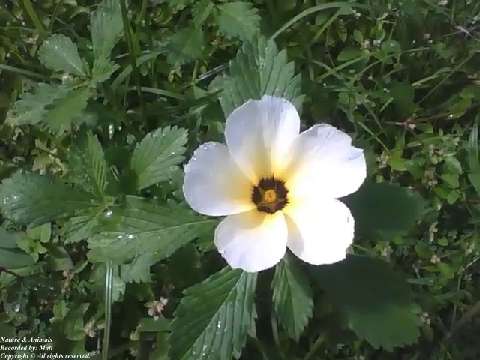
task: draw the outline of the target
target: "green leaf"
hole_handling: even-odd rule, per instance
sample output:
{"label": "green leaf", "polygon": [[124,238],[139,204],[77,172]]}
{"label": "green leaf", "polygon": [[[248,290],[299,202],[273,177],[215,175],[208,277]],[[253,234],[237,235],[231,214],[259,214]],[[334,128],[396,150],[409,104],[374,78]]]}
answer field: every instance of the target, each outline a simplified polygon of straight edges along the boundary
{"label": "green leaf", "polygon": [[394,82],[390,88],[390,92],[393,98],[393,102],[397,111],[401,117],[405,118],[409,116],[416,111],[417,107],[415,103],[415,90],[411,84],[404,82]]}
{"label": "green leaf", "polygon": [[39,174],[17,172],[12,176],[2,181],[0,185],[0,207],[5,217],[20,224],[35,226],[45,223],[57,218],[71,214],[78,210],[92,206],[92,200],[90,195],[82,191],[64,183]]}
{"label": "green leaf", "polygon": [[34,264],[34,260],[31,256],[20,249],[17,245],[17,241],[19,241],[26,236],[24,233],[16,232],[8,232],[2,228],[0,228],[0,266],[9,269],[15,269],[24,267],[29,266]]}
{"label": "green leaf", "polygon": [[70,169],[69,179],[79,185],[84,189],[100,198],[103,198],[107,183],[107,165],[103,149],[97,137],[90,132],[88,132],[86,142],[71,152],[69,161]]}
{"label": "green leaf", "polygon": [[365,183],[358,191],[345,199],[355,219],[356,229],[359,233],[365,235],[382,234],[389,237],[407,232],[422,215],[424,207],[424,201],[420,195],[413,191],[394,184],[386,183]]}
{"label": "green leaf", "polygon": [[111,52],[116,44],[120,39],[123,33],[123,26],[121,12],[120,1],[116,0],[103,0],[96,10],[93,12],[90,20],[91,24],[91,36],[95,60],[94,63],[101,61],[102,63],[110,57]]}
{"label": "green leaf", "polygon": [[17,245],[17,241],[19,241],[26,235],[23,233],[16,233],[8,232],[2,228],[0,228],[0,267],[8,269],[15,269],[32,265],[34,264],[34,259],[29,255],[23,251],[19,249]]}
{"label": "green leaf", "polygon": [[118,65],[111,61],[103,59],[98,59],[94,64],[92,71],[92,78],[91,80],[93,85],[103,82],[109,79],[111,76],[119,67]]}
{"label": "green leaf", "polygon": [[467,175],[477,194],[480,194],[480,166],[479,155],[478,132],[478,125],[479,117],[477,117],[473,126],[470,134],[468,143],[466,144],[469,173]]}
{"label": "green leaf", "polygon": [[258,34],[260,23],[260,17],[256,8],[251,3],[240,1],[236,1],[223,4],[218,6],[218,11],[215,18],[221,33],[230,38],[232,37],[241,39],[242,40],[252,40],[257,32]]}
{"label": "green leaf", "polygon": [[313,307],[312,290],[309,281],[301,269],[290,256],[285,256],[282,260],[276,267],[274,277],[272,282],[273,294],[273,308],[280,322],[290,337],[298,341],[306,325],[313,314]]}
{"label": "green leaf", "polygon": [[205,38],[203,30],[199,27],[191,26],[178,31],[172,35],[168,41],[167,49],[168,47],[167,61],[171,64],[183,64],[197,59],[201,57],[205,44]]}
{"label": "green leaf", "polygon": [[183,154],[185,150],[185,145],[187,141],[187,131],[183,129],[174,127],[160,128],[146,135],[144,139],[139,143],[133,153],[131,161],[131,169],[138,175],[137,184],[138,191],[162,181],[169,179],[174,171],[177,169],[177,165],[183,160]]}
{"label": "green leaf", "polygon": [[200,27],[207,19],[211,13],[214,8],[214,3],[210,0],[201,0],[196,2],[193,6],[192,11],[193,23],[194,21],[195,26]]}
{"label": "green leaf", "polygon": [[46,67],[54,71],[69,73],[75,75],[84,77],[86,74],[83,62],[79,55],[76,45],[72,42],[70,38],[60,34],[54,34],[44,41],[38,52],[40,62]]}
{"label": "green leaf", "polygon": [[361,338],[366,340],[376,348],[382,347],[390,352],[395,347],[414,343],[419,335],[419,320],[415,312],[416,308],[412,301],[409,287],[401,276],[393,271],[385,262],[376,259],[360,256],[348,256],[346,260],[332,265],[322,266],[312,268],[313,274],[319,285],[331,300],[346,316],[350,328]]}
{"label": "green leaf", "polygon": [[224,359],[239,358],[249,332],[254,333],[256,313],[254,299],[257,274],[224,268],[201,283],[193,286],[184,291],[185,296],[176,310],[172,326],[170,358],[178,360],[197,359]]}
{"label": "green leaf", "polygon": [[64,85],[57,85],[55,86],[43,83],[38,83],[33,89],[31,93],[27,93],[23,94],[22,98],[16,101],[13,107],[7,114],[6,121],[8,124],[16,126],[28,124],[36,124],[43,120],[43,116],[49,111],[45,108],[56,100],[64,97],[69,92],[69,88]]}
{"label": "green leaf", "polygon": [[259,99],[264,95],[271,95],[281,97],[291,101],[299,108],[302,99],[300,95],[300,75],[295,75],[294,63],[288,63],[285,49],[279,52],[275,44],[272,40],[267,41],[263,38],[260,38],[253,43],[246,43],[239,52],[234,60],[230,63],[228,76],[216,79],[212,86],[223,91],[220,97],[220,101],[226,117],[235,109],[250,99]]}
{"label": "green leaf", "polygon": [[151,254],[154,262],[159,261],[169,256],[179,248],[206,232],[210,233],[216,221],[212,219],[207,219],[194,214],[189,210],[173,205],[159,205],[134,196],[127,196],[125,207],[119,210],[119,220],[114,222],[111,226],[106,225],[104,231],[95,236],[88,239],[90,248],[89,257],[91,261],[100,262],[110,260],[118,264],[122,264],[144,254]]}
{"label": "green leaf", "polygon": [[83,340],[85,336],[84,323],[84,316],[89,306],[89,303],[84,303],[80,304],[72,304],[69,311],[65,317],[62,324],[66,338],[73,341],[78,340]]}
{"label": "green leaf", "polygon": [[15,269],[29,266],[34,264],[34,259],[30,255],[19,249],[12,249],[0,248],[0,266],[9,269]]}
{"label": "green leaf", "polygon": [[92,215],[84,215],[72,217],[65,223],[64,228],[64,235],[65,237],[64,242],[67,244],[78,242],[82,240],[86,239],[95,234],[97,229],[100,227],[100,223],[95,215],[91,214]]}
{"label": "green leaf", "polygon": [[0,227],[0,247],[3,248],[13,249],[17,247],[17,241],[22,238],[25,234],[24,233],[16,232],[9,232],[4,229]]}
{"label": "green leaf", "polygon": [[138,330],[141,332],[162,332],[169,331],[170,329],[170,321],[162,317],[161,317],[157,319],[148,318],[144,318],[140,319],[139,324]]}
{"label": "green leaf", "polygon": [[127,264],[121,265],[121,277],[123,281],[127,283],[134,282],[136,283],[149,282],[151,281],[150,271],[150,267],[155,263],[154,257],[150,254],[143,254],[135,258],[131,262]]}
{"label": "green leaf", "polygon": [[341,51],[337,57],[338,62],[346,62],[364,56],[364,51],[358,48],[348,47]]}
{"label": "green leaf", "polygon": [[71,128],[75,123],[80,124],[82,120],[80,116],[87,105],[90,94],[90,89],[87,87],[81,87],[83,88],[73,89],[71,87],[64,97],[58,99],[52,102],[49,111],[44,116],[42,123],[53,133],[60,134],[67,130],[71,130]]}

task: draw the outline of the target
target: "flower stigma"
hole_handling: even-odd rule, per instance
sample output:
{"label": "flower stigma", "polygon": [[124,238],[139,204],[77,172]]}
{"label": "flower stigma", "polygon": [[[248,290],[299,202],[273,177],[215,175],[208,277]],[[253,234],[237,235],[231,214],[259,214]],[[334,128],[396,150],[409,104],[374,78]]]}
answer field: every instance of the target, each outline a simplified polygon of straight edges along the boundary
{"label": "flower stigma", "polygon": [[262,178],[257,185],[253,187],[252,195],[251,199],[259,211],[271,214],[284,208],[288,202],[288,190],[285,185],[284,181],[276,179],[273,176],[269,178]]}

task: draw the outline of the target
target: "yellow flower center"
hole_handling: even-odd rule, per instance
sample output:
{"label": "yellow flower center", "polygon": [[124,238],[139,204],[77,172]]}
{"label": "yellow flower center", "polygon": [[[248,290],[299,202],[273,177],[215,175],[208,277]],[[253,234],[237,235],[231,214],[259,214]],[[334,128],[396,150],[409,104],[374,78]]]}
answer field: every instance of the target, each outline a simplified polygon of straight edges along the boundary
{"label": "yellow flower center", "polygon": [[277,200],[277,196],[276,191],[272,189],[269,189],[265,191],[263,195],[263,201],[267,203],[272,203],[276,201]]}
{"label": "yellow flower center", "polygon": [[283,181],[272,177],[268,178],[262,178],[257,185],[253,187],[251,200],[256,206],[259,211],[272,214],[284,208],[288,202],[288,191]]}

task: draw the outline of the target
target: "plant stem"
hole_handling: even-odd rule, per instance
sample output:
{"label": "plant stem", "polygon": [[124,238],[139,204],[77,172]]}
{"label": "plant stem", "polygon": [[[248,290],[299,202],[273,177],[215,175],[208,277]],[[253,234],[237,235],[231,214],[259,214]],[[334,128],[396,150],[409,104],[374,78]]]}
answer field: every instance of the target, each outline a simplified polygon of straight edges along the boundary
{"label": "plant stem", "polygon": [[318,350],[319,350],[321,346],[324,342],[326,338],[324,334],[322,334],[324,333],[320,334],[312,346],[310,350],[304,358],[304,360],[308,360],[313,359],[313,357]]}
{"label": "plant stem", "polygon": [[35,10],[30,0],[22,0],[23,6],[27,14],[33,23],[39,33],[42,38],[46,35],[46,31]]}
{"label": "plant stem", "polygon": [[109,342],[110,338],[111,318],[112,297],[113,273],[113,265],[111,261],[108,261],[105,266],[106,266],[105,281],[105,326],[103,339],[102,356],[102,360],[108,360]]}

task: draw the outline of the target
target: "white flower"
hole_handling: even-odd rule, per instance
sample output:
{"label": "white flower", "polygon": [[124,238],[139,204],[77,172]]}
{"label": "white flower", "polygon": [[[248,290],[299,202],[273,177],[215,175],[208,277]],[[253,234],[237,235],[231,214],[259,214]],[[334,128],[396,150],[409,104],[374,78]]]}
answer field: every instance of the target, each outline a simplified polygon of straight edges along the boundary
{"label": "white flower", "polygon": [[187,202],[197,212],[212,216],[227,216],[216,228],[214,242],[220,253],[232,268],[240,268],[249,272],[260,271],[271,267],[281,260],[288,247],[296,256],[309,263],[317,265],[334,263],[345,258],[347,248],[352,244],[354,233],[354,220],[348,208],[337,199],[356,191],[366,178],[366,164],[362,150],[352,146],[350,136],[327,124],[316,125],[301,133],[299,116],[294,106],[285,99],[265,96],[260,100],[252,100],[233,111],[227,119],[225,132],[226,144],[212,142],[201,145],[194,153],[186,167],[183,190]]}

